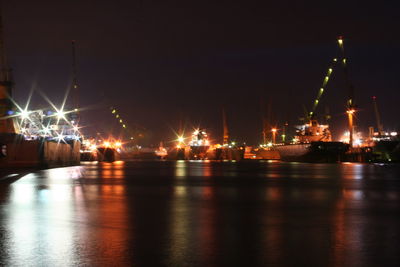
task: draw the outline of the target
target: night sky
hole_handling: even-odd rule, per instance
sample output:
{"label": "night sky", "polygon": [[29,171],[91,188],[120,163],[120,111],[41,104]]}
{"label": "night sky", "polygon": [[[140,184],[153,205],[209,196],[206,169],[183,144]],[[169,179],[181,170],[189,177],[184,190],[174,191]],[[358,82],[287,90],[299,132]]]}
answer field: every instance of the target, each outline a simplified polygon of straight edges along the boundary
{"label": "night sky", "polygon": [[[21,103],[25,102],[31,88],[45,92],[55,103],[60,103],[72,80],[70,40],[77,40],[78,82],[80,86],[80,105],[91,109],[82,113],[86,133],[107,132],[117,126],[112,116],[108,107],[116,106],[129,126],[137,125],[146,128],[152,143],[174,139],[173,129],[178,130],[180,120],[190,129],[199,125],[207,129],[213,138],[221,142],[222,129],[221,108],[225,106],[233,139],[257,144],[261,139],[262,119],[270,102],[271,109],[270,121],[280,127],[286,120],[291,125],[297,124],[303,113],[302,105],[311,106],[332,58],[338,55],[337,36],[344,35],[350,77],[356,89],[356,101],[358,105],[357,124],[362,131],[375,124],[371,96],[377,96],[384,126],[388,130],[399,130],[400,45],[399,16],[400,4],[395,1],[329,1],[141,1],[85,1],[81,0],[25,1],[3,1],[4,32],[9,62],[14,71],[15,86],[14,97]],[[317,111],[323,112],[328,105],[332,119],[330,124],[335,137],[345,129],[345,106],[347,90],[342,71],[339,67],[335,72]],[[36,93],[31,104],[35,107],[46,106],[40,96]]]}

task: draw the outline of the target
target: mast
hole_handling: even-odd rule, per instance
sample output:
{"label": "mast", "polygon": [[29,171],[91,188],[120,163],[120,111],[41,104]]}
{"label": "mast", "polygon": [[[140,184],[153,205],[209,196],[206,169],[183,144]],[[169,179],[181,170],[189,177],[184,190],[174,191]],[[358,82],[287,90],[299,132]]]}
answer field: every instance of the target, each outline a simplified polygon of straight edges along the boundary
{"label": "mast", "polygon": [[356,112],[354,98],[355,90],[353,85],[350,80],[347,65],[347,59],[345,53],[343,41],[343,37],[339,36],[338,40],[338,44],[340,48],[342,55],[342,59],[341,59],[344,72],[344,75],[346,83],[348,87],[348,93],[347,110],[346,112],[348,115],[349,139],[349,144],[351,148],[353,145],[354,123],[354,113]]}
{"label": "mast", "polygon": [[227,122],[226,115],[224,107],[222,110],[223,120],[223,145],[228,145],[229,143],[229,132]]}

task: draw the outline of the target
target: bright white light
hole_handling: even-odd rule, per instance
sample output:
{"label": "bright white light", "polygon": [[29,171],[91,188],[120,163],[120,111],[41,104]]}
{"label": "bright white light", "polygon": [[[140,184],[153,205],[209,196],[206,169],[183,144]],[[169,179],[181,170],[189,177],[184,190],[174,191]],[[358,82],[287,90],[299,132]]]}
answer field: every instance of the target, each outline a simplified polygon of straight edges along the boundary
{"label": "bright white light", "polygon": [[58,119],[65,119],[65,112],[61,110],[60,110],[56,112],[56,115]]}
{"label": "bright white light", "polygon": [[64,139],[65,136],[62,134],[57,133],[57,137],[55,138],[59,141],[58,142],[64,141],[62,142],[66,141]]}
{"label": "bright white light", "polygon": [[396,132],[391,132],[390,135],[393,136],[397,136],[398,133]]}
{"label": "bright white light", "polygon": [[26,110],[21,110],[20,115],[21,119],[23,120],[28,118],[29,116],[29,112]]}
{"label": "bright white light", "polygon": [[356,139],[354,142],[354,145],[359,146],[363,143],[362,142],[360,139]]}
{"label": "bright white light", "polygon": [[49,135],[50,133],[50,128],[48,127],[44,127],[43,130],[44,135]]}

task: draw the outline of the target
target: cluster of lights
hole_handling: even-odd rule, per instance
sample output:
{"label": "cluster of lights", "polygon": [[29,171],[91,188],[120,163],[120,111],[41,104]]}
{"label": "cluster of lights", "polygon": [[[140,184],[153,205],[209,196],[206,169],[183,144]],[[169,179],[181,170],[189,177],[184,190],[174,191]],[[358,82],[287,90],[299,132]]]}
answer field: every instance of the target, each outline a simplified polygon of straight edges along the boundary
{"label": "cluster of lights", "polygon": [[[81,136],[79,129],[80,129],[74,120],[69,120],[66,115],[69,113],[75,112],[77,110],[68,111],[64,111],[62,108],[60,109],[55,108],[55,112],[50,112],[45,113],[41,110],[31,111],[26,108],[25,109],[21,109],[17,106],[20,110],[9,117],[13,117],[17,119],[16,122],[19,132],[29,139],[36,139],[40,137],[48,138],[56,140],[59,142],[64,142],[68,139],[78,140]],[[51,121],[53,117],[55,120]],[[47,121],[46,123],[43,121]]]}
{"label": "cluster of lights", "polygon": [[24,108],[23,108],[11,98],[10,99],[17,111],[11,110],[7,112],[7,118],[13,119],[17,132],[21,133],[27,139],[33,139],[44,138],[52,140],[56,140],[59,142],[64,142],[67,140],[79,140],[81,136],[77,122],[68,118],[66,114],[73,113],[77,113],[78,109],[67,111],[64,108],[67,97],[67,93],[65,96],[62,104],[60,108],[56,107],[50,100],[49,98],[42,93],[42,95],[46,101],[50,104],[54,111],[43,112],[43,110],[29,110],[29,105],[33,91],[31,91],[26,104]]}
{"label": "cluster of lights", "polygon": [[197,129],[196,128],[192,134],[192,138],[190,142],[189,141],[190,146],[209,146],[210,144],[207,133],[203,130]]}
{"label": "cluster of lights", "polygon": [[273,146],[272,142],[270,142],[266,144],[260,144],[260,146],[259,144],[260,148],[271,148]]}

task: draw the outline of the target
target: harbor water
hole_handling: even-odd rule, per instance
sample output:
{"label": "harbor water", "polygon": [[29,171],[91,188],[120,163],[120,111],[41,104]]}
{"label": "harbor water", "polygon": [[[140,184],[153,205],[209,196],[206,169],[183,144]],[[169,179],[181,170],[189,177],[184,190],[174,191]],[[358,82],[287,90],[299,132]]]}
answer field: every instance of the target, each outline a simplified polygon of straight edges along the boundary
{"label": "harbor water", "polygon": [[117,161],[112,163],[87,162],[80,166],[50,169],[26,173],[19,175],[11,173],[0,178],[0,266],[271,266],[400,266],[400,165],[384,164],[316,164],[263,161],[220,162],[206,161]]}

